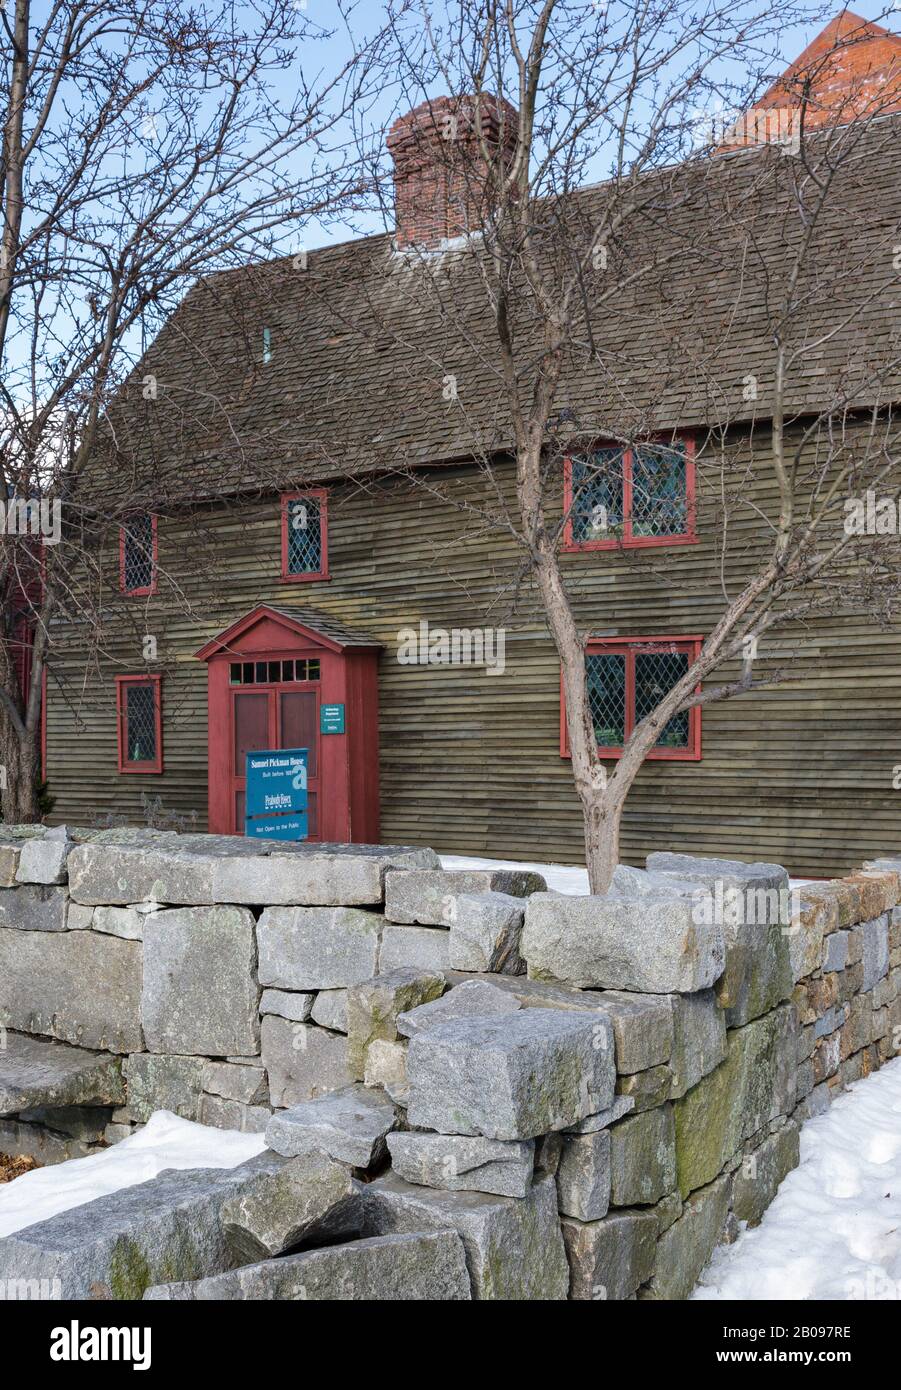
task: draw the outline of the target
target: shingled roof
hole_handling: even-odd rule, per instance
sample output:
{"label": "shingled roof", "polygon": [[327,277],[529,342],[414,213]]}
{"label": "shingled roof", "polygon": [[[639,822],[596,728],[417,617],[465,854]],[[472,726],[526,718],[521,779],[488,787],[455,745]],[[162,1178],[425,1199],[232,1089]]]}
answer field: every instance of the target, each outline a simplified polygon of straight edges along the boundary
{"label": "shingled roof", "polygon": [[[579,434],[633,433],[762,419],[773,412],[773,328],[793,261],[807,234],[810,240],[798,286],[803,302],[787,333],[796,355],[787,380],[788,411],[803,415],[844,403],[856,407],[901,400],[901,278],[894,262],[901,235],[901,115],[816,136],[831,186],[823,214],[810,229],[798,209],[799,192],[810,201],[814,185],[806,162],[769,145],[696,160],[647,176],[641,185],[642,204],[612,248],[607,268],[586,279],[584,305],[556,405],[569,430]],[[193,288],[146,354],[111,413],[121,458],[133,458],[155,495],[260,488],[459,460],[510,447],[511,433],[478,241],[429,257],[426,264],[394,251],[391,236],[381,234],[289,258],[214,275]],[[610,191],[600,184],[547,207],[577,237],[590,235]],[[515,315],[523,362],[529,362],[537,339],[525,296]],[[150,374],[158,380],[157,400],[143,400],[140,383]],[[263,329],[268,330],[269,360],[263,361]]]}

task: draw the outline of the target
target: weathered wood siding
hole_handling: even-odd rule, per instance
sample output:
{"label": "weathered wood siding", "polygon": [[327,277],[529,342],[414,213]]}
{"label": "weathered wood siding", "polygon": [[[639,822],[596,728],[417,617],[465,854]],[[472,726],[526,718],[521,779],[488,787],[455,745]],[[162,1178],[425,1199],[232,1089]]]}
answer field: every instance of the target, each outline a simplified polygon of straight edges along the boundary
{"label": "weathered wood siding", "polygon": [[[280,581],[280,523],[277,497],[219,508],[188,524],[161,518],[159,529],[160,592],[133,601],[132,628],[108,639],[103,671],[86,678],[74,633],[70,653],[57,652],[49,686],[47,747],[54,822],[88,823],[98,815],[140,822],[142,793],[205,828],[207,771],[206,668],[192,655],[207,640],[261,601],[315,608],[385,643],[380,665],[381,839],[463,853],[569,862],[581,860],[581,820],[568,765],[559,755],[559,667],[552,643],[527,586],[509,613],[520,562],[504,533],[483,527],[435,493],[405,480],[334,487],[330,495],[329,582],[285,584]],[[901,847],[901,791],[892,790],[893,766],[901,761],[901,636],[862,618],[821,623],[776,644],[798,662],[785,685],[705,709],[700,763],[646,763],[630,796],[624,824],[623,858],[638,863],[650,850],[669,849],[779,861],[799,875],[838,874],[871,853]],[[708,632],[721,610],[719,558],[702,484],[699,506],[700,544],[684,547],[568,555],[563,560],[580,622],[602,635],[694,634]],[[114,674],[142,671],[141,634],[157,636],[163,672],[164,774],[157,776],[117,774]],[[506,670],[501,676],[480,669],[400,665],[396,658],[398,631],[424,619],[436,627],[506,627]],[[727,577],[734,586],[767,534],[766,523],[749,507],[733,520]],[[482,505],[489,495],[483,474],[473,467],[433,476],[432,483]],[[748,498],[766,508],[772,490],[763,482],[747,485]],[[184,585],[193,613],[172,595],[172,578]]]}

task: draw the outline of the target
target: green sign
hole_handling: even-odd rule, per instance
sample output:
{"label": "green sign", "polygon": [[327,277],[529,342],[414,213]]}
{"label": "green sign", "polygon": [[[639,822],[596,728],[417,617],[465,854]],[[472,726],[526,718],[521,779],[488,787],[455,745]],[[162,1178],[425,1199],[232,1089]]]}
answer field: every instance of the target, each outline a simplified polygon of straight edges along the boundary
{"label": "green sign", "polygon": [[343,734],[345,730],[345,704],[321,704],[320,709],[320,734]]}

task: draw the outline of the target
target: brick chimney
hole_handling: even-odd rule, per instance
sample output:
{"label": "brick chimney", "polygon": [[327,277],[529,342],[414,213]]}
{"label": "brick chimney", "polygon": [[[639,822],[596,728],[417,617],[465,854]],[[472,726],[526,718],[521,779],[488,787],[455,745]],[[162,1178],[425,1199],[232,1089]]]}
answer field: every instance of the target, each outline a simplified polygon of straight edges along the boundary
{"label": "brick chimney", "polygon": [[495,204],[495,191],[500,174],[509,167],[517,145],[518,118],[516,110],[504,99],[483,94],[480,103],[482,137],[489,150],[487,159],[475,127],[476,104],[472,97],[441,97],[423,103],[393,123],[386,142],[394,162],[394,172],[397,248],[435,249],[443,242],[478,230],[486,224]]}

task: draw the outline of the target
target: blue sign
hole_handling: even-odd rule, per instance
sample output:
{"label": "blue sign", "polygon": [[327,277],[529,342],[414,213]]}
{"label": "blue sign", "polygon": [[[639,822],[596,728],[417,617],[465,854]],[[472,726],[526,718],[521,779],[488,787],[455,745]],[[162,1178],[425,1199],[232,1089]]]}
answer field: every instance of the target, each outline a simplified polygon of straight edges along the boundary
{"label": "blue sign", "polygon": [[250,752],[246,754],[245,832],[247,836],[293,840],[306,839],[308,834],[307,815],[307,749],[283,749]]}
{"label": "blue sign", "polygon": [[320,709],[320,734],[343,734],[345,730],[345,704],[321,704]]}
{"label": "blue sign", "polygon": [[307,813],[303,814],[270,818],[262,817],[255,819],[245,818],[245,835],[257,838],[291,840],[305,840],[308,835],[308,826]]}

